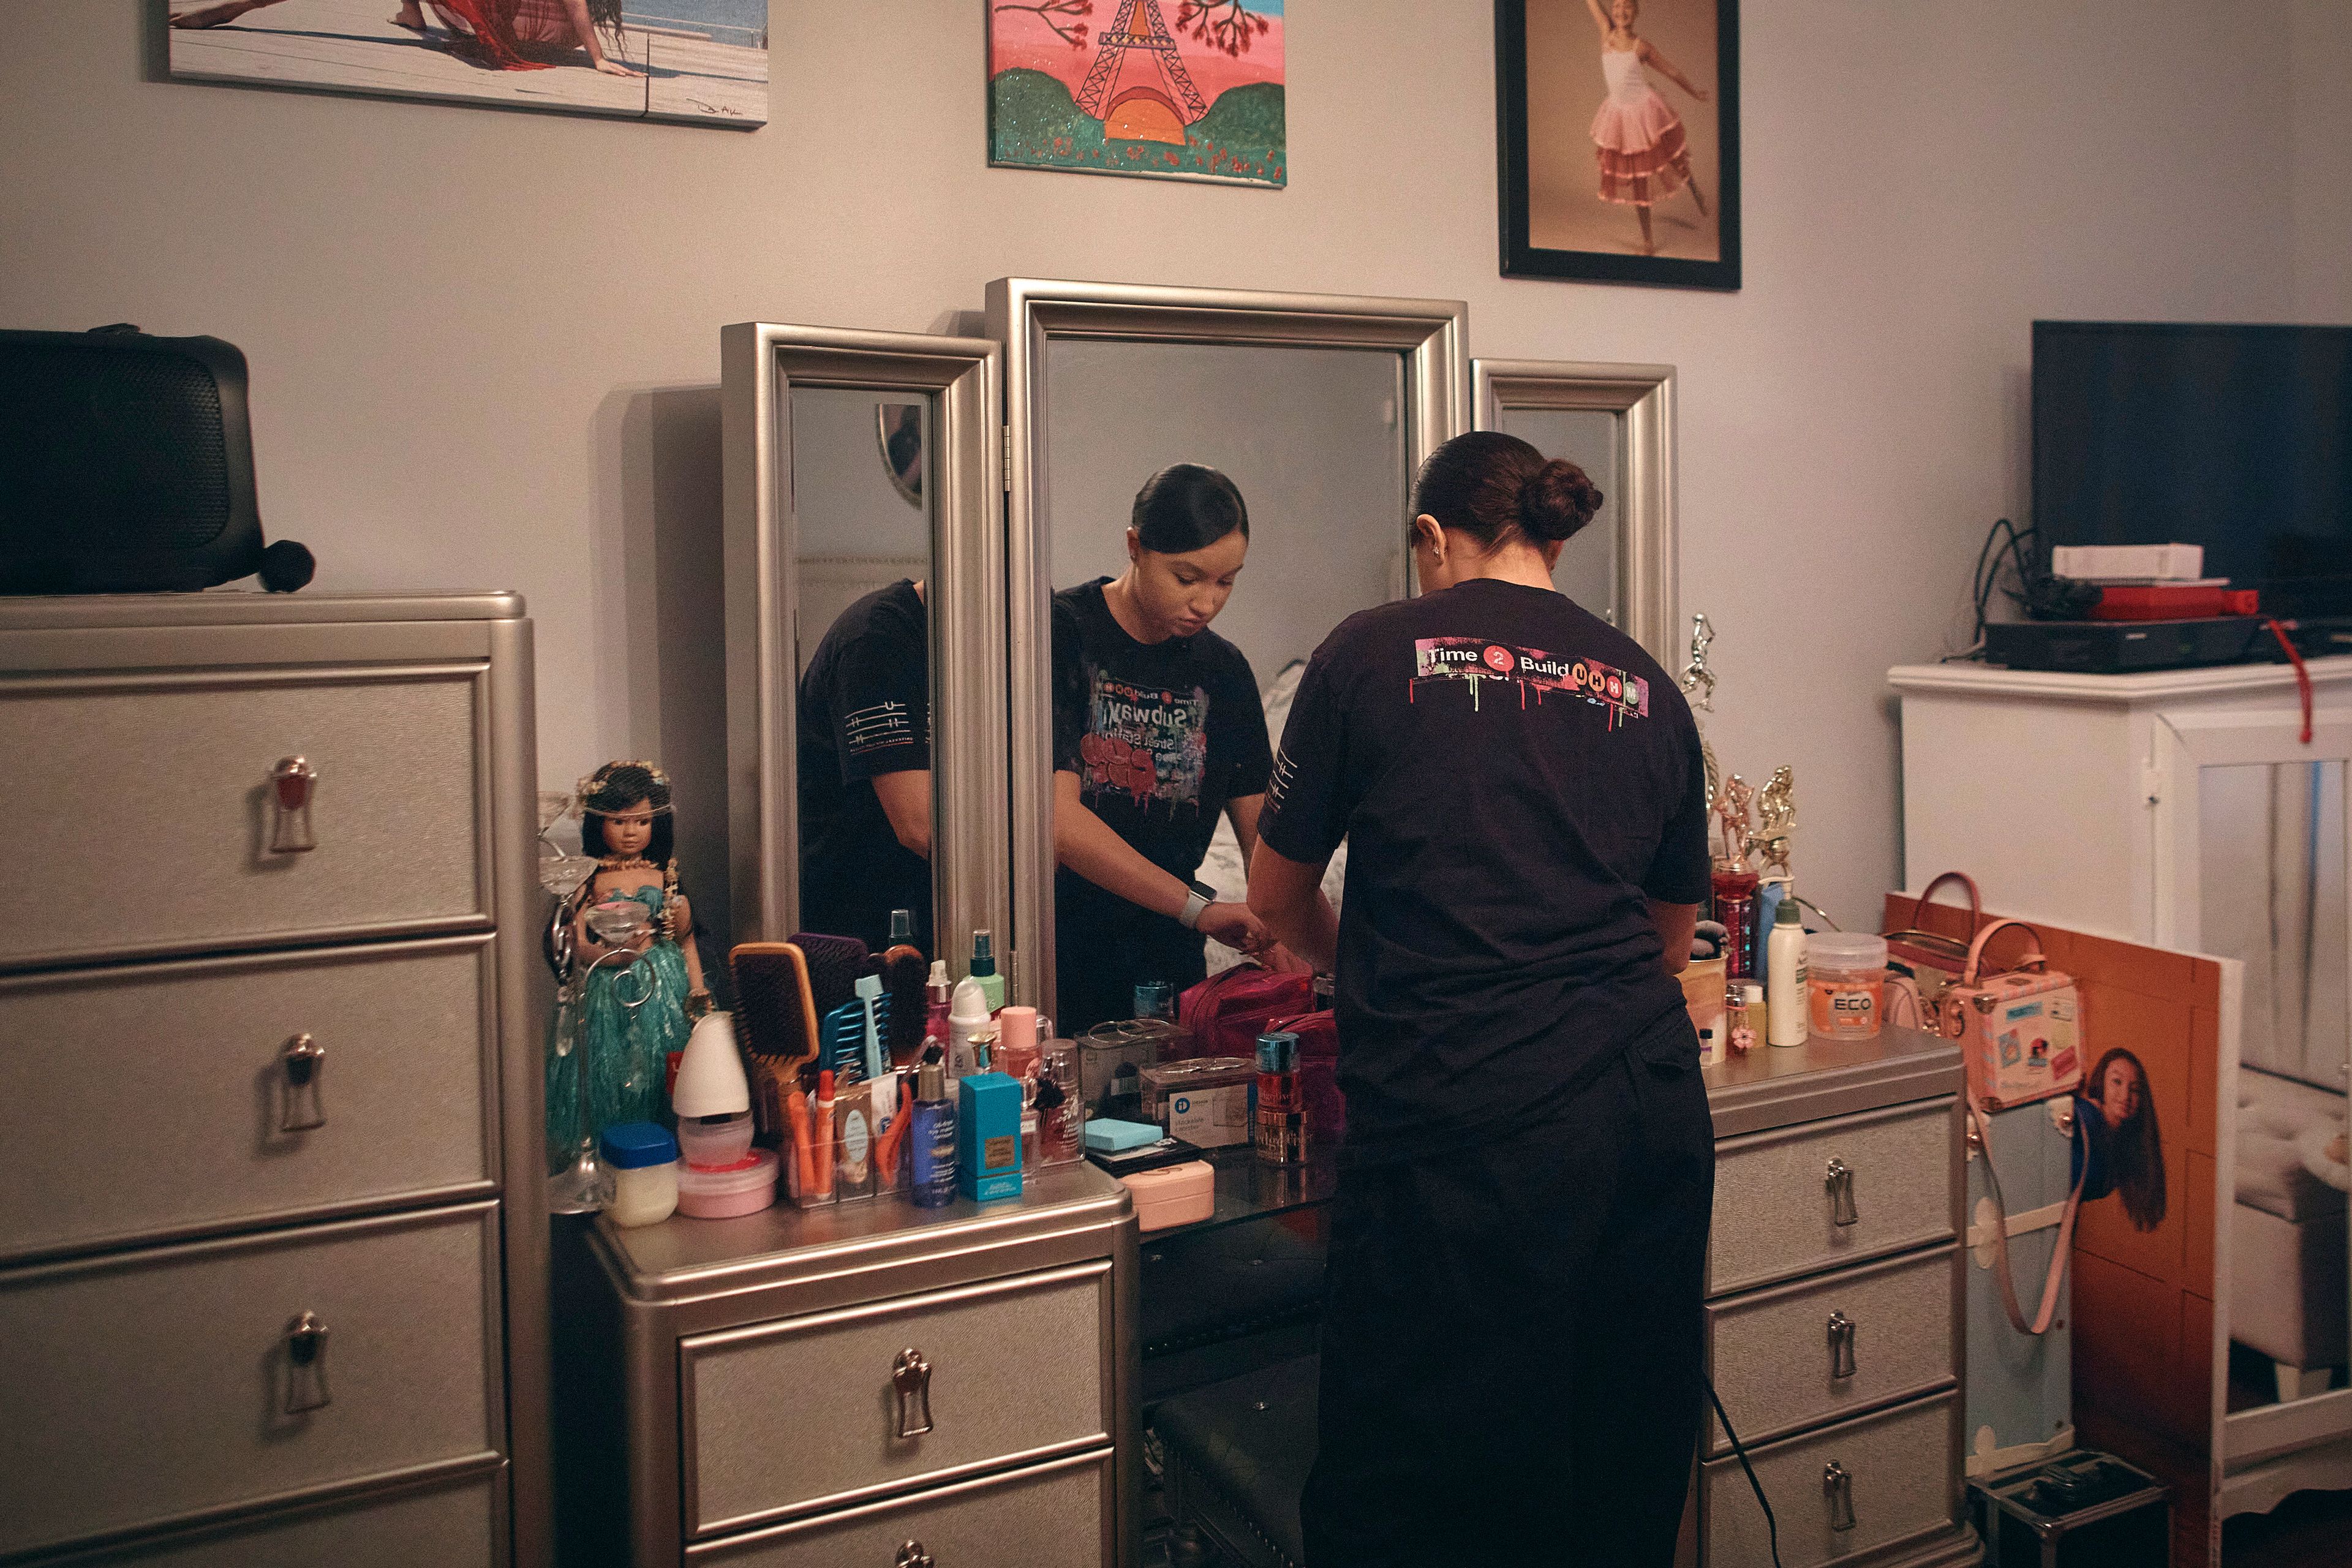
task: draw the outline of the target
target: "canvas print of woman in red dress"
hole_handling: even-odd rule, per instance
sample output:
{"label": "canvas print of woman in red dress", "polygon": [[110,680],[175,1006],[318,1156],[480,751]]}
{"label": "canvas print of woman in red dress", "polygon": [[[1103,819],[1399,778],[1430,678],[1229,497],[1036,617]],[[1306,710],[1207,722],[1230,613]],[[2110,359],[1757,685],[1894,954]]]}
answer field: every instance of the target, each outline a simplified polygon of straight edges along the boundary
{"label": "canvas print of woman in red dress", "polygon": [[310,87],[394,96],[501,102],[511,106],[740,125],[763,123],[767,106],[767,0],[173,0],[168,21],[173,75],[208,80]]}

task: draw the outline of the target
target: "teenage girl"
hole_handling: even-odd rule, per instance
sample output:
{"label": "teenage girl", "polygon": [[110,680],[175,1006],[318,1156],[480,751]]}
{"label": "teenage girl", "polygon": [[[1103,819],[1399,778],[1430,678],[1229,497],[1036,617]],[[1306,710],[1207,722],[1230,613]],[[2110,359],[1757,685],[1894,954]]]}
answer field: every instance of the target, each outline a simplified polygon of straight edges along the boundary
{"label": "teenage girl", "polygon": [[[1701,1302],[1715,1155],[1696,1037],[1678,982],[1708,878],[1705,774],[1696,725],[1673,680],[1630,638],[1553,588],[1552,566],[1602,500],[1581,470],[1500,432],[1451,439],[1420,470],[1410,537],[1423,595],[1354,615],[1318,648],[1300,681],[1261,816],[1248,897],[1271,933],[1319,970],[1336,964],[1339,1076],[1347,1106],[1321,1331],[1320,1447],[1300,1510],[1309,1565],[1562,1563],[1663,1568],[1672,1561],[1700,1414]],[[1345,898],[1337,920],[1318,890],[1328,858],[1348,842]]]}
{"label": "teenage girl", "polygon": [[1640,0],[1612,0],[1605,15],[1601,0],[1585,0],[1601,41],[1601,68],[1610,89],[1591,127],[1600,170],[1599,195],[1605,201],[1634,206],[1640,221],[1642,255],[1656,254],[1651,222],[1651,205],[1686,184],[1703,216],[1708,209],[1694,175],[1683,121],[1647,79],[1643,66],[1653,66],[1701,103],[1708,102],[1709,93],[1691,82],[1655,46],[1635,35]]}

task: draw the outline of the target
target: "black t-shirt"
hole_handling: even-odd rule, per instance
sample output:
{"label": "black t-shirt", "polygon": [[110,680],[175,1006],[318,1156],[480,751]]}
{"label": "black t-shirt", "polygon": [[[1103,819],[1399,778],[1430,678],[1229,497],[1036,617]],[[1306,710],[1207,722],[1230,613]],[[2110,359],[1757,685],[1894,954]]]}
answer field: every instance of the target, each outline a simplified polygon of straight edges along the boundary
{"label": "black t-shirt", "polygon": [[914,910],[917,946],[932,952],[931,874],[929,862],[899,843],[870,781],[879,775],[931,767],[927,608],[910,580],[902,580],[855,601],[826,631],[798,687],[798,751],[802,923],[809,931],[859,937],[878,952],[887,944],[889,914],[900,908]]}
{"label": "black t-shirt", "polygon": [[[1261,699],[1246,658],[1230,643],[1209,630],[1152,645],[1140,644],[1118,625],[1103,597],[1107,578],[1059,592],[1053,599],[1054,741],[1055,769],[1078,774],[1082,801],[1145,858],[1184,881],[1195,877],[1228,802],[1265,793],[1272,762]],[[1056,879],[1057,1024],[1066,1034],[1129,1012],[1133,983],[1164,979],[1184,985],[1202,976],[1203,938],[1174,920],[1128,902],[1066,870]]]}
{"label": "black t-shirt", "polygon": [[1684,1009],[1644,900],[1696,904],[1709,891],[1704,768],[1696,726],[1681,693],[1636,643],[1554,591],[1482,578],[1350,616],[1318,649],[1299,684],[1260,826],[1263,840],[1285,858],[1317,865],[1348,839],[1336,1000],[1351,1160],[1413,1157],[1465,1136],[1543,1121],[1623,1049]]}

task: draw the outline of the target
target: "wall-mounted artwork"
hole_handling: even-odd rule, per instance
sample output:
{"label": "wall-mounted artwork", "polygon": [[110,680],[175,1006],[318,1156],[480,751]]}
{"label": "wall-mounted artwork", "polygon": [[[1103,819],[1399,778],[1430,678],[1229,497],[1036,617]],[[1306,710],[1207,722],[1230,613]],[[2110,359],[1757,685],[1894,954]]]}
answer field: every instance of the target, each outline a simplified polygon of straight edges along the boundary
{"label": "wall-mounted artwork", "polygon": [[1284,0],[990,0],[991,164],[1275,186],[1286,184]]}
{"label": "wall-mounted artwork", "polygon": [[1496,0],[1502,268],[1503,274],[1730,289],[1740,286],[1738,0]]}
{"label": "wall-mounted artwork", "polygon": [[169,60],[174,78],[525,108],[616,117],[755,128],[768,119],[768,0],[169,0]]}

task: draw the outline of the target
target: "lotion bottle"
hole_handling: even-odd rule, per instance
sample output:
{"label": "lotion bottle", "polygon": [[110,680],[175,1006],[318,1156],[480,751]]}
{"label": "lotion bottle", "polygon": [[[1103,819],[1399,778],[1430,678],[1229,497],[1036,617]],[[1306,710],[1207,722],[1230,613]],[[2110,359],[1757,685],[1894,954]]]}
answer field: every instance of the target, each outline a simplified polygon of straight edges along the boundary
{"label": "lotion bottle", "polygon": [[947,1066],[947,1077],[957,1079],[983,1071],[980,1058],[992,1033],[991,1010],[983,985],[978,976],[968,976],[957,983],[952,993]]}
{"label": "lotion bottle", "polygon": [[1806,939],[1799,908],[1792,898],[1784,898],[1779,902],[1767,942],[1768,1044],[1772,1047],[1799,1047],[1806,1044],[1809,1037],[1807,989],[1808,984]]}

